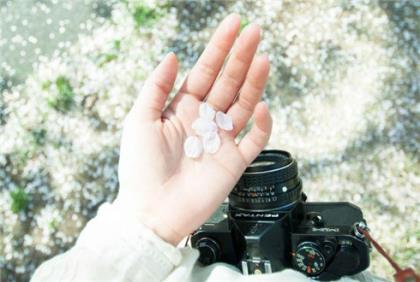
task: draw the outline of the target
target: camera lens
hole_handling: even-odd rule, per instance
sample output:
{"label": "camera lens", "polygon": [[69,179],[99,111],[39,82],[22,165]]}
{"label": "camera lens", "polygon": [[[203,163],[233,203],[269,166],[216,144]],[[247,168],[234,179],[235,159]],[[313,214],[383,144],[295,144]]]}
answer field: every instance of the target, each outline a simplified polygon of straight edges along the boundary
{"label": "camera lens", "polygon": [[229,202],[232,207],[237,209],[259,211],[278,209],[286,209],[290,208],[300,199],[302,186],[300,178],[298,176],[297,163],[288,152],[277,150],[264,150],[252,163],[245,171],[234,188],[229,196]]}

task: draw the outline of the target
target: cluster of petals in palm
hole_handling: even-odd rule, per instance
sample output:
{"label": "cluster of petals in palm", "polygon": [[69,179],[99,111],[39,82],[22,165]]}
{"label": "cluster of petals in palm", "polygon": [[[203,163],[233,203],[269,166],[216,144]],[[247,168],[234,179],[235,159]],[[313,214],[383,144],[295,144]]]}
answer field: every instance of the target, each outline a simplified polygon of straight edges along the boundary
{"label": "cluster of petals in palm", "polygon": [[203,151],[210,154],[215,154],[219,149],[221,145],[221,139],[218,133],[218,128],[227,131],[233,130],[233,125],[232,118],[228,115],[220,111],[216,112],[210,105],[204,102],[199,105],[199,116],[192,124],[192,128],[197,135],[187,137],[184,144],[184,151],[187,157],[194,158],[200,157]]}

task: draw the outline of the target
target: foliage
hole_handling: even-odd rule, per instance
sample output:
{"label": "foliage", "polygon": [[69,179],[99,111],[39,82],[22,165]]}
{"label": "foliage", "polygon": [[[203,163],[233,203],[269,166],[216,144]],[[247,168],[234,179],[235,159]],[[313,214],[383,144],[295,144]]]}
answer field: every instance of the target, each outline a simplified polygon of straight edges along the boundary
{"label": "foliage", "polygon": [[240,29],[241,31],[250,23],[249,20],[248,20],[245,18],[241,18],[240,25]]}
{"label": "foliage", "polygon": [[23,188],[19,188],[15,190],[10,192],[10,196],[12,201],[11,204],[11,208],[12,212],[17,213],[21,212],[22,211],[27,207],[29,199],[28,200],[28,196]]}
{"label": "foliage", "polygon": [[[55,85],[57,89],[57,93],[54,95],[49,97],[47,101],[49,106],[50,106],[58,111],[60,111],[64,112],[70,110],[73,105],[74,101],[74,92],[69,80],[65,77],[64,76],[60,76],[55,80]],[[51,85],[47,83],[46,85]]]}
{"label": "foliage", "polygon": [[158,17],[158,13],[153,9],[143,5],[138,5],[140,6],[136,7],[133,13],[133,17],[137,26],[139,27],[141,26],[145,26],[149,25]]}
{"label": "foliage", "polygon": [[31,132],[35,145],[41,146],[45,144],[47,132],[48,131],[44,128],[37,128],[32,130],[31,131]]}

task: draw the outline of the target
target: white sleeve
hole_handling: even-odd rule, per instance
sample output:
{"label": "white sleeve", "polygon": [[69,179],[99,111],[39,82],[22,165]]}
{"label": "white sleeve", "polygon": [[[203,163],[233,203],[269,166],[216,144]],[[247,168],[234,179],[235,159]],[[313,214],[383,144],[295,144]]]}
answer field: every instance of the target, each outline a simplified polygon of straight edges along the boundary
{"label": "white sleeve", "polygon": [[36,271],[31,281],[35,282],[43,281],[163,281],[173,269],[181,263],[181,254],[180,250],[165,242],[133,218],[121,213],[111,204],[106,203],[99,208],[97,216],[89,222],[80,235],[74,247],[65,253],[57,256],[43,263]]}

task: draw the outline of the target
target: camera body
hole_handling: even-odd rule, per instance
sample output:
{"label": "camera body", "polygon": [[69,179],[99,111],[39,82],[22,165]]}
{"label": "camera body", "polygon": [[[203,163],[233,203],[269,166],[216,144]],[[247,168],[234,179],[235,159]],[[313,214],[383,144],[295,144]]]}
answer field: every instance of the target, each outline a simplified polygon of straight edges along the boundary
{"label": "camera body", "polygon": [[297,164],[286,151],[271,150],[262,152],[253,163],[245,172],[229,196],[229,203],[222,204],[209,220],[198,229],[191,237],[192,246],[200,251],[199,261],[205,265],[217,262],[224,262],[238,267],[245,274],[269,273],[289,268],[295,269],[314,279],[326,281],[338,279],[342,276],[356,274],[366,269],[369,265],[370,243],[356,230],[358,226],[366,227],[362,212],[357,206],[346,202],[324,203],[306,203],[306,196],[302,191],[302,185],[297,173]]}

